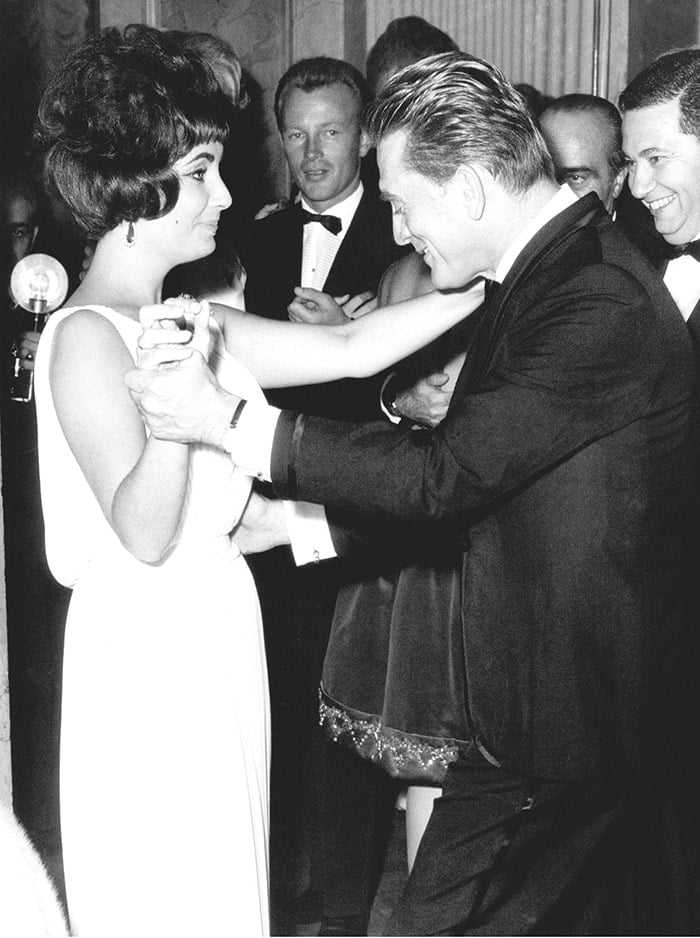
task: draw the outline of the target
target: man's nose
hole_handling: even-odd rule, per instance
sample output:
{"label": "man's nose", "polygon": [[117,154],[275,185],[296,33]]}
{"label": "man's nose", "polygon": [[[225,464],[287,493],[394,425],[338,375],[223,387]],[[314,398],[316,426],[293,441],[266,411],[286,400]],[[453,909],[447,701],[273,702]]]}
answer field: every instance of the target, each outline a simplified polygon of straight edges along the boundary
{"label": "man's nose", "polygon": [[320,137],[315,134],[309,134],[306,139],[305,150],[304,154],[306,159],[314,159],[320,157],[322,154],[322,149]]}
{"label": "man's nose", "polygon": [[402,246],[410,242],[410,234],[405,222],[405,216],[402,214],[396,213],[392,215],[392,221],[393,237],[397,245]]}
{"label": "man's nose", "polygon": [[628,172],[628,183],[631,194],[638,199],[643,199],[651,190],[654,184],[653,170],[644,164],[636,164],[630,166]]}

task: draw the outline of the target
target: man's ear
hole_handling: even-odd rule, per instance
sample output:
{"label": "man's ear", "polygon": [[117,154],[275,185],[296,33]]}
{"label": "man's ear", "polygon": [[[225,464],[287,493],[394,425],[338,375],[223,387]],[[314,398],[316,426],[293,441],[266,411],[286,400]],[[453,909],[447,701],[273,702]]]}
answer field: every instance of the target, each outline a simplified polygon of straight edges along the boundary
{"label": "man's ear", "polygon": [[361,127],[360,136],[360,143],[359,150],[360,158],[363,158],[368,152],[372,145],[371,139],[365,129]]}
{"label": "man's ear", "polygon": [[628,168],[625,164],[617,173],[613,184],[612,193],[613,200],[617,199],[621,191],[628,172]]}
{"label": "man's ear", "polygon": [[465,164],[456,171],[455,178],[463,197],[470,218],[478,221],[482,216],[485,209],[486,197],[484,183],[478,170],[470,164]]}

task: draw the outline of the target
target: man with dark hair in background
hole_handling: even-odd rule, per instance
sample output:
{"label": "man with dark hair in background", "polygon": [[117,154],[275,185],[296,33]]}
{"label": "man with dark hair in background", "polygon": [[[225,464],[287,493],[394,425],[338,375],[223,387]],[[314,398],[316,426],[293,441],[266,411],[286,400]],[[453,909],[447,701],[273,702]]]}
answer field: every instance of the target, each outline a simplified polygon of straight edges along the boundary
{"label": "man with dark hair in background", "polygon": [[421,17],[415,16],[407,16],[393,19],[377,39],[367,55],[366,64],[366,74],[368,83],[373,96],[378,94],[391,76],[404,67],[431,55],[458,50],[458,46],[450,36]]}
{"label": "man with dark hair in background", "polygon": [[604,98],[588,94],[568,94],[554,100],[540,115],[539,122],[549,150],[553,158],[558,182],[568,184],[579,197],[591,191],[597,194],[610,214],[614,215],[614,204],[622,189],[626,174],[626,162],[622,151],[621,118],[615,106]]}
{"label": "man with dark hair in background", "polygon": [[648,209],[658,237],[640,242],[640,246],[662,272],[664,281],[686,322],[700,354],[700,151],[700,50],[689,49],[663,55],[634,78],[620,96],[619,102],[622,115],[623,150],[627,159],[629,191]]}

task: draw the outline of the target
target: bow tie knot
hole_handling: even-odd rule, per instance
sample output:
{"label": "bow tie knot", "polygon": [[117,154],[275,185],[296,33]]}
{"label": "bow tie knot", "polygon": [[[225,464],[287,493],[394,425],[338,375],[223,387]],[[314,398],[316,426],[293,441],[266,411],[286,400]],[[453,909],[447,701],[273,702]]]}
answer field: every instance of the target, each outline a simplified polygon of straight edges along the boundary
{"label": "bow tie knot", "polygon": [[334,235],[338,235],[342,228],[342,222],[340,218],[332,215],[316,214],[302,210],[304,224],[312,222],[316,222],[320,224]]}
{"label": "bow tie knot", "polygon": [[683,245],[666,245],[666,252],[669,259],[675,259],[686,255],[691,256],[696,260],[700,261],[700,240],[695,240]]}

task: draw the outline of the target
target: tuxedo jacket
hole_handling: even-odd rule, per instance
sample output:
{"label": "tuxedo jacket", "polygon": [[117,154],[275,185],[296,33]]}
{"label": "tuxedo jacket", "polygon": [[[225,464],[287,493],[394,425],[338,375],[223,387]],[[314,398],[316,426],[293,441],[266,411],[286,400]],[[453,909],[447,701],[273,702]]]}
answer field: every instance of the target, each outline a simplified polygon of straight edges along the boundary
{"label": "tuxedo jacket", "polygon": [[[246,305],[248,310],[259,315],[282,320],[288,320],[287,307],[294,298],[293,288],[301,282],[303,231],[302,207],[296,203],[255,223],[241,256],[247,273],[246,290]],[[390,207],[380,200],[377,192],[366,187],[350,226],[341,244],[323,287],[324,292],[337,296],[345,294],[355,295],[366,290],[376,291],[383,272],[395,260],[406,251],[393,241]],[[364,419],[377,416],[379,380],[363,381],[349,379],[320,385],[270,392],[267,398],[273,403],[310,413],[345,419]]]}
{"label": "tuxedo jacket", "polygon": [[[663,277],[669,259],[668,246],[663,237],[656,231],[651,214],[639,201],[628,194],[628,199],[621,201],[617,210],[617,220],[633,245],[639,249]],[[700,300],[693,310],[686,323],[695,347],[698,364],[700,364]],[[700,264],[697,271],[700,279]]]}
{"label": "tuxedo jacket", "polygon": [[673,698],[686,648],[687,568],[694,360],[688,330],[655,271],[614,226],[595,195],[586,196],[553,219],[533,238],[489,300],[478,323],[445,420],[434,432],[418,434],[383,423],[350,425],[284,411],[278,425],[272,453],[272,480],[278,494],[316,501],[343,511],[359,510],[386,521],[450,520],[457,525],[462,552],[462,614],[466,675],[466,709],[472,737],[486,758],[518,774],[542,778],[608,778],[641,772],[664,761],[676,712]]}

